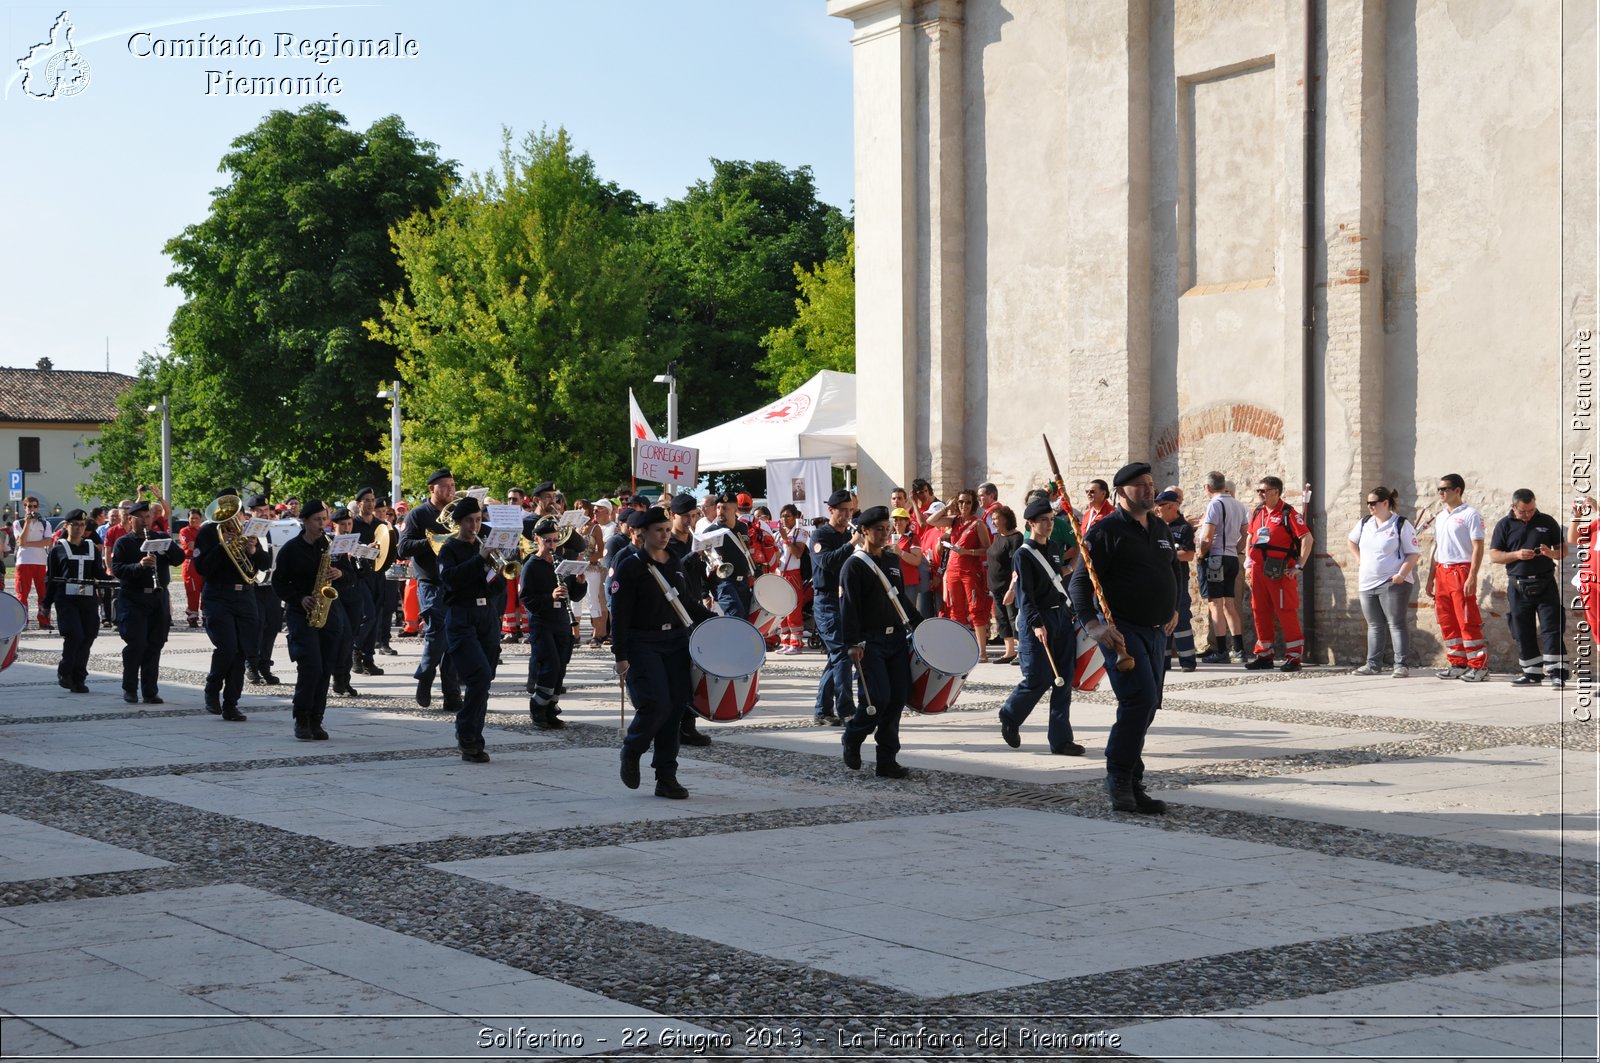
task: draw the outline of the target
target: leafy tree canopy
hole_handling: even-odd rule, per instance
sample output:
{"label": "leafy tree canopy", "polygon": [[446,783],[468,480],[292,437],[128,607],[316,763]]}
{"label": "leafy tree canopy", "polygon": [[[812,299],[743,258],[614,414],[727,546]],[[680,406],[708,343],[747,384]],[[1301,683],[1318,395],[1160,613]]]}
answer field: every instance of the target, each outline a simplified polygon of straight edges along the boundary
{"label": "leafy tree canopy", "polygon": [[791,324],[769,330],[761,341],[768,354],[758,365],[770,385],[779,395],[795,389],[821,370],[855,373],[855,235],[848,234],[844,251],[808,271],[797,263],[793,268],[801,294],[794,302],[796,317]]}

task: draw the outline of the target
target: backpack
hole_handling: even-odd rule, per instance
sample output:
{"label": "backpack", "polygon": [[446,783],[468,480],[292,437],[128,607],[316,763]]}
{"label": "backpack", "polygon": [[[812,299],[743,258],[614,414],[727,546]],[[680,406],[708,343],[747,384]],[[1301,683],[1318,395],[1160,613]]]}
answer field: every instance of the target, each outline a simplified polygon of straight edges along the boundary
{"label": "backpack", "polygon": [[[1396,511],[1395,515],[1400,518],[1396,528],[1396,543],[1397,555],[1403,562],[1406,555],[1403,548],[1403,532],[1408,520]],[[1363,517],[1358,526],[1358,538],[1362,533],[1367,522],[1376,519],[1369,513]]]}

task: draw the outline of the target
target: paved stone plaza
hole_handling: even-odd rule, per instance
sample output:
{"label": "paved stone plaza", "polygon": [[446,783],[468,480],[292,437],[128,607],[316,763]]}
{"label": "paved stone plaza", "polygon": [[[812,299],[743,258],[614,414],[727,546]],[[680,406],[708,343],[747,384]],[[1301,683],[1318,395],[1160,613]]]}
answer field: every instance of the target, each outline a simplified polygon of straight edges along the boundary
{"label": "paved stone plaza", "polygon": [[[1110,695],[1078,695],[1073,716],[1087,758],[1049,756],[1041,707],[1015,752],[1002,743],[995,717],[1016,669],[979,665],[953,713],[905,720],[904,783],[844,769],[836,732],[810,726],[818,655],[769,663],[757,712],[737,724],[705,725],[715,744],[684,751],[680,775],[692,799],[667,802],[617,781],[618,689],[605,654],[577,651],[560,733],[534,732],[525,711],[526,647],[508,645],[490,709],[488,766],[460,762],[449,717],[411,702],[416,641],[398,641],[383,678],[355,677],[361,697],[332,699],[326,744],[292,739],[287,686],[246,688],[247,724],[226,724],[201,709],[204,635],[183,629],[167,648],[162,707],[124,706],[115,677],[116,635],[102,632],[86,697],[56,686],[53,635],[28,632],[19,662],[0,677],[0,1059],[454,1059],[787,1057],[1261,1059],[1592,1059],[1596,1056],[1597,788],[1595,727],[1574,721],[1575,693],[1382,678],[1310,670],[1293,677],[1220,667],[1173,677],[1147,753],[1149,787],[1173,807],[1165,818],[1111,814],[1101,787]],[[281,641],[277,672],[293,683]]]}

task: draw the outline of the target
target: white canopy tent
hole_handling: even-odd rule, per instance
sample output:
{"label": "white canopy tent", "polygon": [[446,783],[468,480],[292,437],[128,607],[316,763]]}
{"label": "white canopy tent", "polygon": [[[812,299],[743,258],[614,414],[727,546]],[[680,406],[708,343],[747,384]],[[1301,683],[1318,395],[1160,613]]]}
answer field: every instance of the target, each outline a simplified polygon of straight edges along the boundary
{"label": "white canopy tent", "polygon": [[698,469],[702,472],[762,468],[772,459],[826,457],[834,466],[848,466],[856,463],[856,375],[822,370],[800,387],[773,402],[739,418],[676,442],[699,451]]}

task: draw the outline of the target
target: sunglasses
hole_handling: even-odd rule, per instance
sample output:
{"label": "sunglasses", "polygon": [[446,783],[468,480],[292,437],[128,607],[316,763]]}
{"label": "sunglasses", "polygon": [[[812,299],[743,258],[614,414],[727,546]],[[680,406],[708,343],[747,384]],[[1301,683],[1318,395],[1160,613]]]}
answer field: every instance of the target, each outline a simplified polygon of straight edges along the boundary
{"label": "sunglasses", "polygon": [[1453,488],[1443,486],[1437,487],[1437,493],[1444,494]]}
{"label": "sunglasses", "polygon": [[1365,504],[1369,508],[1373,508],[1379,504],[1379,500],[1367,500]]}
{"label": "sunglasses", "polygon": [[558,545],[560,541],[560,537],[541,537],[541,542],[548,545]]}

